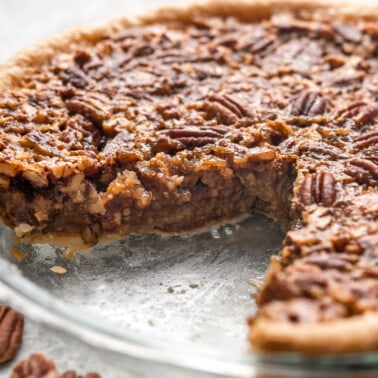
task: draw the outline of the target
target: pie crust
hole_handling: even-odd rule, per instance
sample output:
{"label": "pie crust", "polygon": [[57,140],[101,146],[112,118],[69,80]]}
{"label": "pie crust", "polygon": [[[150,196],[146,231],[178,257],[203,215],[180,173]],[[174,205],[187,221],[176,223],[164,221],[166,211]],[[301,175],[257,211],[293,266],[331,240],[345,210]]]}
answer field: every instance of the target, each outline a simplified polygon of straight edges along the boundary
{"label": "pie crust", "polygon": [[[356,291],[375,290],[378,273],[370,261],[378,249],[378,195],[377,191],[378,171],[374,145],[377,135],[376,109],[366,108],[369,113],[339,113],[363,124],[367,119],[369,135],[355,137],[355,143],[370,148],[368,158],[358,156],[354,158],[333,156],[331,148],[320,169],[297,161],[296,172],[291,172],[297,154],[280,155],[264,145],[253,146],[252,166],[261,165],[261,172],[272,172],[273,177],[260,179],[259,184],[266,180],[271,184],[272,198],[293,196],[290,190],[294,182],[294,198],[288,202],[293,208],[285,207],[285,201],[273,200],[273,205],[261,205],[258,209],[277,219],[287,223],[291,230],[287,235],[279,259],[273,259],[263,287],[257,295],[257,301],[261,308],[251,320],[249,337],[253,349],[265,352],[285,352],[294,351],[310,355],[351,353],[369,351],[378,348],[378,295],[365,294],[370,302],[352,302]],[[202,19],[231,16],[242,22],[259,22],[277,14],[290,14],[294,20],[298,17],[304,22],[332,23],[336,20],[347,25],[365,21],[378,39],[378,6],[340,2],[306,1],[229,1],[200,2],[186,7],[165,8],[138,18],[115,20],[101,26],[73,30],[48,39],[23,51],[0,68],[0,92],[22,89],[25,85],[25,78],[34,77],[46,63],[80,48],[85,44],[91,46],[101,40],[104,35],[115,35],[130,28],[158,24],[188,24],[198,17]],[[44,181],[40,179],[40,172],[29,173],[30,168],[11,167],[2,156],[0,163],[0,180],[11,181],[20,171],[23,179],[17,183],[21,187],[28,179],[34,186],[33,193],[47,189]],[[270,201],[254,186],[255,193],[249,197],[244,192],[242,197],[246,204],[236,211],[230,210],[193,225],[193,230],[247,214],[258,196],[265,203]],[[309,114],[313,112],[321,118],[311,121],[321,128],[324,105],[314,92],[301,92],[295,101]],[[133,231],[173,233],[185,232],[189,229],[168,222],[161,230],[148,226],[112,232],[111,228],[99,236],[112,238]],[[6,223],[16,228],[19,235],[34,238],[55,233],[52,227],[32,233],[35,227],[26,222],[14,223],[6,210],[1,211]],[[357,168],[357,173],[348,182],[355,181],[365,189],[355,189],[358,195],[350,197],[340,184],[341,180],[347,180],[345,174],[335,177],[335,172],[343,172],[345,163]],[[208,117],[226,102],[228,109],[235,109],[233,99],[212,94],[212,101],[217,105],[206,105]],[[217,127],[228,122],[224,113],[222,119],[212,128],[201,129],[201,137],[220,139],[224,129]],[[357,231],[353,235],[333,240],[333,222],[344,231],[355,222]],[[169,132],[169,137],[190,145],[191,149],[202,148],[205,144],[194,145],[187,141],[193,135],[180,131]],[[57,233],[60,238],[77,238],[77,232],[64,229]],[[73,110],[77,108],[74,93],[63,94]],[[354,258],[357,253],[369,260],[363,270]],[[5,209],[10,191],[2,188],[1,206]],[[300,226],[293,223],[292,212],[300,212]],[[120,191],[139,191],[139,186],[126,187],[122,183]],[[284,186],[273,188],[273,183],[278,182],[281,173]],[[343,292],[340,283],[354,287],[349,292]],[[302,26],[297,24],[288,33],[299,33]],[[336,58],[329,65],[343,65]],[[273,143],[272,135],[267,136],[266,144]],[[309,133],[309,141],[322,143],[320,139],[315,140]],[[360,282],[368,282],[366,287],[355,287]],[[237,104],[236,113],[245,111]],[[313,321],[315,311],[322,315]],[[317,275],[325,279],[321,282],[314,279]],[[278,123],[263,122],[278,128]],[[320,106],[314,110],[314,104],[319,100]],[[327,246],[322,242],[332,240],[331,244]],[[116,186],[111,194],[118,195]],[[289,140],[289,128],[284,128]],[[91,122],[95,123],[94,116],[90,114]],[[230,173],[225,169],[222,174],[226,176]],[[343,192],[343,203],[338,196]],[[281,314],[287,315],[287,319],[282,319]],[[139,201],[145,201],[142,193]],[[295,115],[293,102],[291,112]],[[283,142],[290,149],[289,142]]]}

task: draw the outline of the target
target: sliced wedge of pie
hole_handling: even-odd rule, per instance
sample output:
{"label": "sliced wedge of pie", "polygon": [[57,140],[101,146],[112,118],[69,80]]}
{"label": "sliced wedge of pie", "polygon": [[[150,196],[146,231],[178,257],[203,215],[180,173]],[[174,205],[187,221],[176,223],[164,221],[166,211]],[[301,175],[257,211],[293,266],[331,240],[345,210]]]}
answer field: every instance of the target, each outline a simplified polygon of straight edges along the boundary
{"label": "sliced wedge of pie", "polygon": [[3,221],[14,229],[18,236],[28,238],[55,237],[80,239],[89,246],[105,238],[121,237],[132,232],[184,233],[242,217],[255,210],[281,221],[288,229],[279,257],[273,259],[263,287],[256,297],[260,310],[250,321],[250,338],[254,348],[263,351],[297,351],[310,354],[359,352],[378,348],[378,8],[339,3],[332,5],[317,2],[285,1],[245,2],[244,1],[207,2],[184,8],[165,9],[135,20],[121,19],[100,27],[72,31],[47,40],[21,53],[0,69],[0,211]]}

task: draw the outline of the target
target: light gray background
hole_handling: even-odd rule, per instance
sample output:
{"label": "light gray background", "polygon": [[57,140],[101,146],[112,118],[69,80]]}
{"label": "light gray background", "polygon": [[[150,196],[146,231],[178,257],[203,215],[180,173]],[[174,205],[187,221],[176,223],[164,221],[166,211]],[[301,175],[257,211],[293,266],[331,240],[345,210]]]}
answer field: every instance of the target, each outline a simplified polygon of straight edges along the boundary
{"label": "light gray background", "polygon": [[0,62],[2,62],[24,47],[44,37],[55,33],[65,29],[91,23],[101,22],[107,19],[126,15],[128,16],[146,11],[163,5],[182,4],[186,3],[186,0],[61,0],[0,0]]}
{"label": "light gray background", "polygon": [[[140,13],[163,5],[184,4],[187,0],[47,0],[0,0],[0,63],[4,62],[21,49],[45,37],[66,29],[86,24],[101,22],[111,18]],[[11,373],[12,367],[16,362],[28,357],[33,352],[42,352],[47,356],[54,359],[61,373],[69,369],[77,369],[79,373],[83,374],[89,371],[98,371],[105,378],[132,377],[128,374],[114,370],[100,361],[82,346],[64,338],[60,335],[52,332],[47,328],[27,320],[25,326],[24,342],[22,348],[14,361],[0,368],[0,378],[8,378]]]}

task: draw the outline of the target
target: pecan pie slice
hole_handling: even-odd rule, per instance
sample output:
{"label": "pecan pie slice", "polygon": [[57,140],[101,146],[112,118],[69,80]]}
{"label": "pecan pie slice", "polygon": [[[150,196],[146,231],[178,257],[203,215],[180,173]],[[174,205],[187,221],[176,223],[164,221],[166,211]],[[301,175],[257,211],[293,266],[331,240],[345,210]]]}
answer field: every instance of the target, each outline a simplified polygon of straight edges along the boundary
{"label": "pecan pie slice", "polygon": [[264,351],[296,351],[313,354],[359,352],[378,348],[378,15],[378,8],[339,3],[332,5],[317,2],[285,1],[247,2],[230,0],[163,10],[133,21],[122,19],[99,28],[78,30],[50,39],[20,54],[0,69],[0,213],[4,222],[15,229],[17,235],[29,239],[49,236],[80,239],[89,246],[107,237],[112,238],[135,232],[183,233],[244,216],[255,210],[282,221],[289,229],[278,257],[273,259],[264,284],[256,298],[260,310],[250,321],[250,337],[253,348]]}

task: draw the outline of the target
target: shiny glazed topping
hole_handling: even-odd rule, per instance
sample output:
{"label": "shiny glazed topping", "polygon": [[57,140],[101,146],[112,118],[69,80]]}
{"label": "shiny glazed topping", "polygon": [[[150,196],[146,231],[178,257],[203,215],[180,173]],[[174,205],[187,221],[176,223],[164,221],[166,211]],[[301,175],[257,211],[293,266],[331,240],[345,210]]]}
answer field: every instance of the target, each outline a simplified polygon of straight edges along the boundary
{"label": "shiny glazed topping", "polygon": [[[0,94],[0,199],[2,217],[20,233],[60,231],[80,232],[84,242],[95,243],[103,233],[115,231],[123,235],[132,230],[180,231],[247,212],[255,207],[273,217],[290,220],[291,227],[278,260],[273,263],[264,286],[256,298],[261,309],[257,316],[279,321],[306,323],[323,321],[378,310],[378,27],[376,23],[330,21],[280,14],[260,23],[245,23],[231,18],[196,19],[186,25],[150,25],[105,35],[93,44],[84,42],[67,53],[58,54],[33,75],[25,78],[22,87]],[[200,202],[203,214],[191,209]],[[81,215],[79,225],[76,219],[78,210]],[[19,209],[20,201],[28,204]]]}

